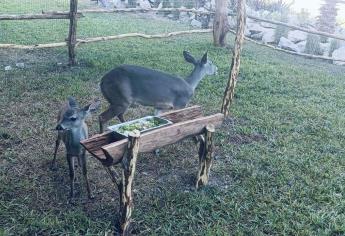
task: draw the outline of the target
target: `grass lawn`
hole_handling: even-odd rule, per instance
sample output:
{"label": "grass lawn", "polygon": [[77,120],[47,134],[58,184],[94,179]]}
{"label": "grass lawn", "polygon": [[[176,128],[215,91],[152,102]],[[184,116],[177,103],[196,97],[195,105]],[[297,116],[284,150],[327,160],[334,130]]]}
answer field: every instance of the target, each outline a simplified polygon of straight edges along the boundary
{"label": "grass lawn", "polygon": [[[198,162],[197,149],[190,140],[163,148],[159,158],[150,154],[140,155],[135,182],[135,208],[133,213],[134,227],[138,235],[345,235],[345,161],[344,157],[345,137],[345,68],[314,60],[308,60],[267,49],[247,42],[243,50],[240,78],[237,84],[235,102],[228,117],[216,136],[216,157],[212,168],[209,186],[197,192],[193,189]],[[191,72],[192,67],[183,61],[182,52],[185,48],[198,57],[208,50],[210,57],[219,68],[219,75],[205,78],[198,87],[191,104],[201,104],[206,114],[219,112],[229,70],[230,48],[213,48],[211,35],[193,35],[160,40],[131,39],[83,45],[77,49],[79,66],[72,68],[67,67],[67,48],[62,48],[30,51],[0,50],[0,235],[101,235],[114,229],[118,208],[118,195],[100,163],[89,155],[88,168],[92,189],[96,198],[94,202],[86,202],[86,193],[79,168],[77,186],[77,204],[73,206],[67,204],[69,187],[68,168],[62,147],[58,153],[58,171],[51,171],[49,167],[55,142],[55,133],[51,130],[55,123],[58,107],[69,94],[75,96],[82,105],[96,97],[102,97],[98,89],[99,80],[108,70],[122,63],[142,65],[184,76]],[[88,15],[80,21],[79,37],[114,34],[137,31],[151,33],[185,29],[189,27],[165,20],[152,19],[139,15]],[[67,22],[57,21],[29,21],[24,22],[0,22],[0,43],[30,43],[62,41],[67,35]],[[126,116],[127,120],[152,113],[153,109],[137,106],[130,109]],[[96,115],[89,119],[90,133],[95,134],[98,128]],[[27,68],[4,71],[4,67],[10,65],[15,68],[15,62],[24,62]],[[9,5],[6,12],[15,12],[15,4]],[[229,35],[228,44],[233,45],[233,37]],[[103,99],[102,110],[108,105]]]}

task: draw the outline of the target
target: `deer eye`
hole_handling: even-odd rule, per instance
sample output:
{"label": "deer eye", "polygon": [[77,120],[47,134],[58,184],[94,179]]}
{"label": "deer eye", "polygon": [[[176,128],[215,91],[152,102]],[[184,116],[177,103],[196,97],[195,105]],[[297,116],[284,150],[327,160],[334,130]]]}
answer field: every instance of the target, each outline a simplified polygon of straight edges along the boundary
{"label": "deer eye", "polygon": [[70,120],[72,121],[76,121],[77,118],[75,117],[71,117]]}

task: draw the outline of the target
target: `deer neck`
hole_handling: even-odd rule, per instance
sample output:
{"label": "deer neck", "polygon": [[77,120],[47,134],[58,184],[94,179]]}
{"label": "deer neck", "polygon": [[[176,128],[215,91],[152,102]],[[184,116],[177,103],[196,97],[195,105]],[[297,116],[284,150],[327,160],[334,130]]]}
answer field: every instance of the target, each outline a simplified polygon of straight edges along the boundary
{"label": "deer neck", "polygon": [[200,67],[195,67],[191,74],[186,78],[187,83],[190,85],[193,90],[194,91],[198,85],[200,81],[204,78],[206,74],[205,73]]}

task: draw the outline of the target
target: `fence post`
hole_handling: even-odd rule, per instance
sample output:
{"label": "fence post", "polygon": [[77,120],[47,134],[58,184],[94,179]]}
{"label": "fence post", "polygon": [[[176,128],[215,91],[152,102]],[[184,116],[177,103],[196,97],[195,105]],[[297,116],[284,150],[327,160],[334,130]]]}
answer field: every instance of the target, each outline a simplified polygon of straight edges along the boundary
{"label": "fence post", "polygon": [[243,41],[244,41],[244,34],[246,19],[246,0],[240,0],[238,1],[237,12],[237,31],[235,41],[235,46],[234,46],[232,62],[231,69],[229,76],[229,78],[226,89],[224,93],[224,96],[221,111],[226,117],[228,115],[230,106],[232,103],[238,75],[239,74],[240,66],[240,59]]}
{"label": "fence post", "polygon": [[69,34],[68,41],[69,61],[69,65],[73,66],[77,64],[76,59],[75,51],[76,41],[77,20],[77,10],[78,0],[70,0],[70,21]]}

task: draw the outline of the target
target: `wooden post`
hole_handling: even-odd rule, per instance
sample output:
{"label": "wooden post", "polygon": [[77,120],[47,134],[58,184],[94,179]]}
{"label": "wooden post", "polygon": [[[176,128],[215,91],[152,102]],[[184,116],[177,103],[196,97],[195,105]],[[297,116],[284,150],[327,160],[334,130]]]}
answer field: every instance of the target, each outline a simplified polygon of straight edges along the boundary
{"label": "wooden post", "polygon": [[76,38],[77,22],[77,10],[78,0],[70,0],[70,22],[69,33],[68,42],[69,60],[69,64],[72,66],[76,65],[75,47],[77,42]]}
{"label": "wooden post", "polygon": [[234,91],[236,86],[237,78],[239,73],[240,65],[240,58],[244,36],[245,25],[246,17],[245,0],[240,0],[238,1],[237,12],[237,32],[235,42],[231,67],[231,71],[230,71],[228,83],[225,91],[222,105],[221,112],[226,116],[228,115],[230,106],[232,103],[234,95]]}
{"label": "wooden post", "polygon": [[216,0],[216,8],[214,20],[213,29],[213,33],[214,45],[217,46],[221,46],[221,47],[225,46],[225,41],[228,29],[228,16],[227,12],[228,10],[227,6],[228,2],[227,0]]}
{"label": "wooden post", "polygon": [[197,177],[196,186],[197,190],[200,186],[207,185],[209,177],[210,169],[212,164],[212,160],[214,155],[213,134],[215,132],[215,128],[214,125],[207,125],[205,129],[205,137],[201,136],[200,137],[199,158],[199,169]]}
{"label": "wooden post", "polygon": [[129,140],[127,148],[122,160],[122,169],[123,167],[122,176],[122,186],[120,206],[120,223],[121,231],[122,235],[127,235],[130,233],[129,230],[130,220],[133,208],[133,204],[132,189],[133,181],[136,168],[136,163],[139,150],[139,143],[140,131],[135,131],[130,133],[128,137]]}

